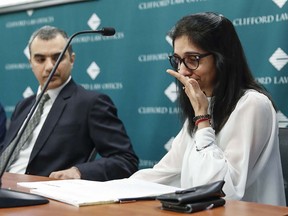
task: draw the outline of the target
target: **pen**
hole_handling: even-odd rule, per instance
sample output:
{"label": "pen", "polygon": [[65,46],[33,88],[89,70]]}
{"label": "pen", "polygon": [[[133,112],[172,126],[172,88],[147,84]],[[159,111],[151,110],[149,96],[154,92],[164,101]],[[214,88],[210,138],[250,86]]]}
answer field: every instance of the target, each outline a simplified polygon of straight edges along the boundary
{"label": "pen", "polygon": [[151,200],[155,200],[156,198],[156,196],[144,196],[146,197],[142,197],[126,198],[121,198],[118,200],[120,204],[121,203],[126,203],[140,201]]}

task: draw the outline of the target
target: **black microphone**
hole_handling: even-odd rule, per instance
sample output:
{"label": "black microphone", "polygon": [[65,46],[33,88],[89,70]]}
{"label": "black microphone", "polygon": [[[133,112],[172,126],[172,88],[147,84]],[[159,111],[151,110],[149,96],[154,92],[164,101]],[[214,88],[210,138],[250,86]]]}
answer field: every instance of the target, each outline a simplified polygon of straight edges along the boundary
{"label": "black microphone", "polygon": [[115,33],[115,29],[111,27],[104,27],[99,30],[86,30],[74,33],[73,35],[69,37],[65,46],[58,58],[41,91],[38,97],[32,107],[22,127],[18,132],[16,136],[16,140],[14,145],[9,155],[8,156],[4,166],[3,165],[3,170],[0,170],[0,208],[14,207],[27,206],[43,204],[50,202],[48,200],[41,196],[36,195],[2,188],[2,178],[10,160],[24,132],[38,105],[40,101],[47,89],[49,84],[59,65],[73,38],[78,35],[83,34],[92,33],[96,33],[100,34],[104,36],[113,36]]}
{"label": "black microphone", "polygon": [[100,29],[102,35],[105,36],[113,36],[115,33],[115,29],[110,27],[104,27],[104,29],[103,27],[101,31]]}

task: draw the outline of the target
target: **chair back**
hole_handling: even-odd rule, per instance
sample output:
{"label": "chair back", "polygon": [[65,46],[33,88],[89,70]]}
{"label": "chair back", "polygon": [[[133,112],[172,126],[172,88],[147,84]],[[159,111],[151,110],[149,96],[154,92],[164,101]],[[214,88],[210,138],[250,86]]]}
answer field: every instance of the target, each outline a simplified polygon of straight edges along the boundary
{"label": "chair back", "polygon": [[286,202],[287,207],[288,205],[288,128],[279,128],[279,141],[281,160],[283,173],[285,190]]}

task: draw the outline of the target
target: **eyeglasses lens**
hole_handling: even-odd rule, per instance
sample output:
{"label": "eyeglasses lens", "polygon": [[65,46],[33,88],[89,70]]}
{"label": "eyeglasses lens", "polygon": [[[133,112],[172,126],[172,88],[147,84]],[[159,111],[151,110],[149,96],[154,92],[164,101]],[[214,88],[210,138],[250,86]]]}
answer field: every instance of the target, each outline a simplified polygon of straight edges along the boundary
{"label": "eyeglasses lens", "polygon": [[180,66],[181,63],[183,62],[185,66],[189,69],[194,70],[198,67],[198,60],[196,56],[192,56],[193,55],[189,56],[186,56],[186,57],[182,59],[176,56],[170,56],[169,58],[171,66],[176,70],[178,70]]}

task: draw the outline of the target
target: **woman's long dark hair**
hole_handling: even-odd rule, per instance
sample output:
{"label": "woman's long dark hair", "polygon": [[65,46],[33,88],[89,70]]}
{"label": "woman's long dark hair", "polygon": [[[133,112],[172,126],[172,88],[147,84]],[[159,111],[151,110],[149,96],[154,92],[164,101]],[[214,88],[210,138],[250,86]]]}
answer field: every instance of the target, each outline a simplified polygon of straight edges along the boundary
{"label": "woman's long dark hair", "polygon": [[[215,62],[216,72],[216,78],[211,101],[210,111],[213,119],[213,127],[217,135],[228,119],[231,113],[234,109],[238,101],[247,89],[253,89],[266,95],[270,98],[265,89],[258,84],[254,79],[248,65],[241,43],[234,27],[230,20],[221,15],[211,12],[204,12],[186,16],[179,20],[170,35],[172,37],[173,45],[176,38],[183,36],[187,36],[191,42],[204,50],[213,54]],[[193,118],[195,115],[193,108],[186,94],[182,89],[182,84],[178,82],[179,96],[179,104],[182,111],[183,119],[188,119],[188,124],[189,132],[192,134],[195,129]]]}

